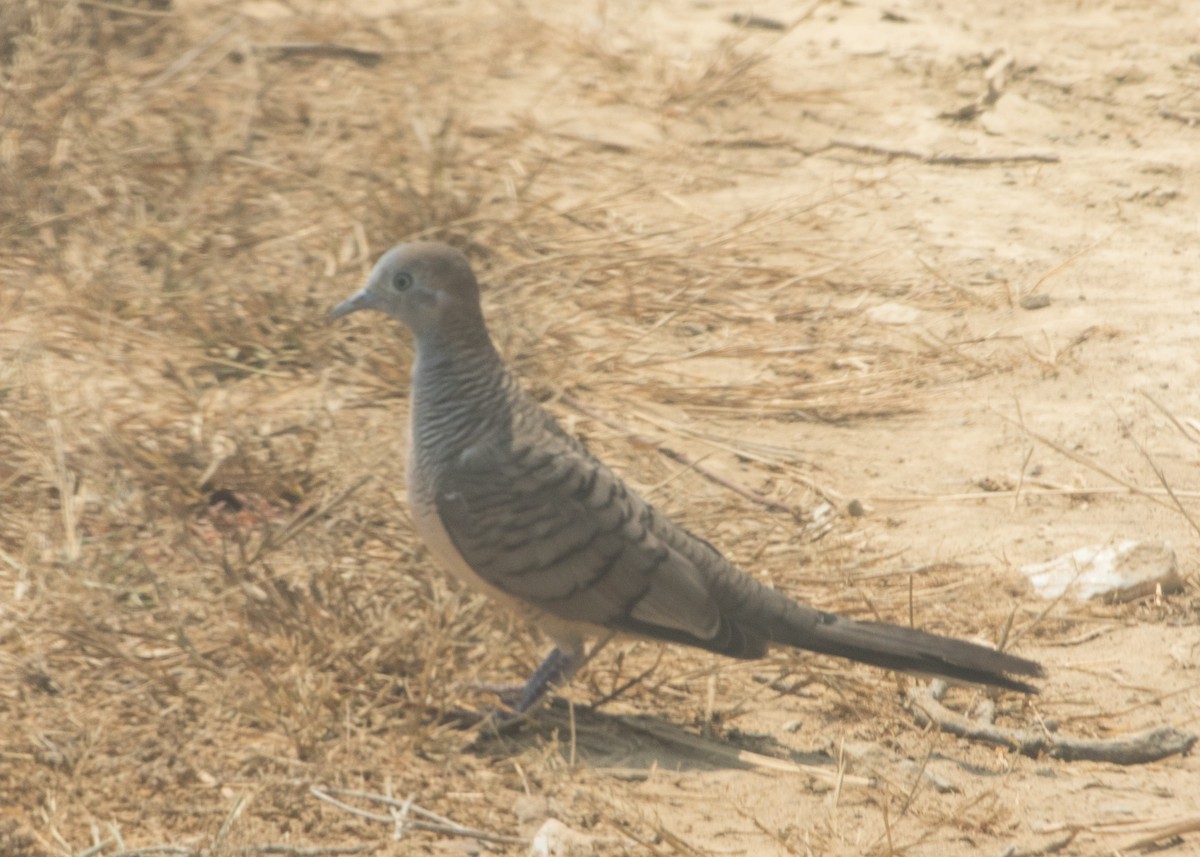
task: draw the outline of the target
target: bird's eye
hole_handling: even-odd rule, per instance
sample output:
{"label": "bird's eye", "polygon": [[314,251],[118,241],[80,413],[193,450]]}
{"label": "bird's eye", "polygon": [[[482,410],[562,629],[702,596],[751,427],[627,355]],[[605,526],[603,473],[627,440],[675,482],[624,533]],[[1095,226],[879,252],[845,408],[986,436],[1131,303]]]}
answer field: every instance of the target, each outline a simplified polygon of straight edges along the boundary
{"label": "bird's eye", "polygon": [[412,286],[413,280],[411,274],[406,271],[396,271],[392,276],[390,283],[392,288],[398,292],[403,292]]}

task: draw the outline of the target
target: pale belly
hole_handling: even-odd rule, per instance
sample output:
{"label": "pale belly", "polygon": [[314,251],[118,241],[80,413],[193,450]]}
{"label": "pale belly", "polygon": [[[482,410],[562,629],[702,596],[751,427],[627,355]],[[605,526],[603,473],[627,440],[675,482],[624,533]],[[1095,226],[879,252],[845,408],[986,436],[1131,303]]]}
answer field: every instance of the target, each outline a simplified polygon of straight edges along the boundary
{"label": "pale belly", "polygon": [[407,498],[415,529],[442,567],[463,584],[490,597],[500,604],[539,626],[560,648],[577,650],[585,639],[608,634],[607,630],[599,626],[562,619],[511,596],[485,580],[471,568],[454,545],[440,519],[432,493],[424,484],[410,444],[407,466]]}

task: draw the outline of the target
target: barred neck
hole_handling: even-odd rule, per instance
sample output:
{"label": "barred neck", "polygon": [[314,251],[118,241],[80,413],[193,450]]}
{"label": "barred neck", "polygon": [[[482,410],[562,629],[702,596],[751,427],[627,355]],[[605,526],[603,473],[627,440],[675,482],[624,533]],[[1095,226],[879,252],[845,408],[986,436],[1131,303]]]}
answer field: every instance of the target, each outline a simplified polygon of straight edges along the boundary
{"label": "barred neck", "polygon": [[413,378],[412,423],[414,446],[429,461],[457,456],[465,447],[496,431],[510,432],[513,405],[523,394],[500,358],[489,338],[485,333],[468,341],[459,341],[450,346],[436,339],[418,339]]}

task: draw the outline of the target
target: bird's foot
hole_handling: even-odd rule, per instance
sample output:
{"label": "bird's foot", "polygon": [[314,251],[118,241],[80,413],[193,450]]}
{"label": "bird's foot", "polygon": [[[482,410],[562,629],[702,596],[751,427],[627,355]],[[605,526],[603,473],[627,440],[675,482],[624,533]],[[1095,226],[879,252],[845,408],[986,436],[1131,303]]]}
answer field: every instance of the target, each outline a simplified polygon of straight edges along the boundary
{"label": "bird's foot", "polygon": [[538,706],[552,689],[566,683],[586,660],[583,650],[568,650],[556,647],[548,655],[523,685],[499,684],[471,684],[470,689],[495,694],[500,698],[501,705],[475,712],[460,710],[448,713],[447,720],[454,724],[461,724],[463,728],[470,728],[490,720],[500,729],[524,719],[525,715]]}

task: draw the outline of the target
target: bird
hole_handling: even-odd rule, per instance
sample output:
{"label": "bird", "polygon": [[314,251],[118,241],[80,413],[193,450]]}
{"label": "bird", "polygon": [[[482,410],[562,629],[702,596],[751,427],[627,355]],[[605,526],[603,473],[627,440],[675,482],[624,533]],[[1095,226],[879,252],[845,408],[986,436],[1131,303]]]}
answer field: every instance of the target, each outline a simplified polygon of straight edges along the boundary
{"label": "bird", "polygon": [[801,649],[898,671],[1033,694],[1039,689],[1025,680],[1045,675],[1039,663],[983,646],[898,625],[852,619],[802,604],[740,570],[710,543],[666,517],[570,433],[526,391],[498,351],[487,329],[477,277],[463,252],[440,242],[411,242],[392,247],[378,259],[361,289],[329,311],[331,321],[365,309],[380,312],[407,325],[414,339],[406,474],[407,498],[415,528],[437,560],[455,577],[539,625],[555,646],[520,689],[511,708],[521,715],[535,707],[552,689],[565,685],[596,649],[615,635],[686,645],[737,659],[762,658],[773,645]]}

